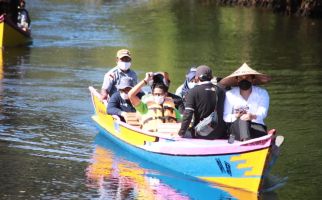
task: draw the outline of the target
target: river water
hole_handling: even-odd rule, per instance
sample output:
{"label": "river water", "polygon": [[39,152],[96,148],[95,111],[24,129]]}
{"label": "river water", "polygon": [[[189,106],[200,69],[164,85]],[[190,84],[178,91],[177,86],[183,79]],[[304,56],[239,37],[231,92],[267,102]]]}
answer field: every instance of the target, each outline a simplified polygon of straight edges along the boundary
{"label": "river water", "polygon": [[274,128],[286,138],[282,149],[282,153],[273,171],[277,175],[290,178],[285,186],[274,192],[261,195],[262,199],[320,199],[319,189],[322,178],[322,133],[322,108],[322,21],[303,18],[276,15],[266,10],[247,8],[217,7],[215,1],[181,0],[133,0],[129,1],[97,0],[74,0],[70,1],[54,0],[28,0],[27,4],[32,20],[33,45],[23,48],[3,49],[0,66],[0,199],[250,199],[249,194],[244,194],[194,181],[189,178],[167,172],[133,157],[112,144],[101,135],[90,118],[93,113],[88,86],[101,87],[104,73],[115,65],[115,52],[121,48],[129,48],[133,56],[133,67],[141,79],[146,71],[168,71],[172,82],[170,90],[174,91],[182,83],[186,70],[193,65],[207,64],[212,68],[215,75],[221,77],[228,75],[245,62],[255,69],[271,75],[273,81],[265,86],[269,92],[271,100],[269,116],[266,121],[269,128]]}

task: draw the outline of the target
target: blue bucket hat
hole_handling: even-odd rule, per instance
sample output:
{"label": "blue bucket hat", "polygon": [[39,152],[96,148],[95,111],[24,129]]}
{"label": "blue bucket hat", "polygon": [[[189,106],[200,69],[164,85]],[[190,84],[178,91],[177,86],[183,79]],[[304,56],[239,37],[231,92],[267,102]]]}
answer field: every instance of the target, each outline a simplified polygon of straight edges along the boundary
{"label": "blue bucket hat", "polygon": [[196,72],[196,68],[195,67],[191,67],[187,73],[186,76],[186,78],[188,81],[189,82],[195,78]]}

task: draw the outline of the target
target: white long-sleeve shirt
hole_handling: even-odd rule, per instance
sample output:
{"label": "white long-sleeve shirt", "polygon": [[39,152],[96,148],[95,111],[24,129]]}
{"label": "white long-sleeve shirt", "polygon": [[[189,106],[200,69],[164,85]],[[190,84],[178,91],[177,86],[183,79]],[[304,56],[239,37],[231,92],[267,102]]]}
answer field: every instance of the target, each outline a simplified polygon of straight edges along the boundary
{"label": "white long-sleeve shirt", "polygon": [[224,121],[227,122],[233,122],[236,120],[235,113],[235,109],[237,109],[243,107],[248,107],[248,112],[249,112],[256,115],[256,119],[253,119],[252,122],[253,122],[265,125],[264,120],[266,117],[268,112],[269,106],[269,97],[268,92],[264,89],[257,86],[252,86],[252,91],[248,99],[246,100],[240,95],[240,91],[239,87],[234,87],[230,90],[226,92],[226,96],[224,106]]}

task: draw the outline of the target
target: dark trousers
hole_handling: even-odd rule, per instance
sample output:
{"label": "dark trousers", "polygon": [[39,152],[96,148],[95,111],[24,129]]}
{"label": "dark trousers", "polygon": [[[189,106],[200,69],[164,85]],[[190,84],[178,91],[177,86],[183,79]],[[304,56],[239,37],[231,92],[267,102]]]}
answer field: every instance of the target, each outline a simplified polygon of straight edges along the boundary
{"label": "dark trousers", "polygon": [[240,141],[249,140],[247,139],[257,138],[262,136],[267,135],[267,130],[266,126],[262,125],[263,124],[254,123],[250,121],[248,121],[240,120],[239,118],[233,122],[228,124],[228,133],[234,135],[235,139]]}

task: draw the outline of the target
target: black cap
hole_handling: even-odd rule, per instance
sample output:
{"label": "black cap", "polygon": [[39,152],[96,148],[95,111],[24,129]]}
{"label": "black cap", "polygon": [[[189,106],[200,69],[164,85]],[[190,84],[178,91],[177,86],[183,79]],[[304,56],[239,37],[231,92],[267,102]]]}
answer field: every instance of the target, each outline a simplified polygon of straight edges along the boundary
{"label": "black cap", "polygon": [[196,74],[195,77],[200,79],[202,81],[211,80],[212,76],[212,70],[210,69],[211,68],[205,65],[200,65],[202,66],[198,66],[196,70]]}

